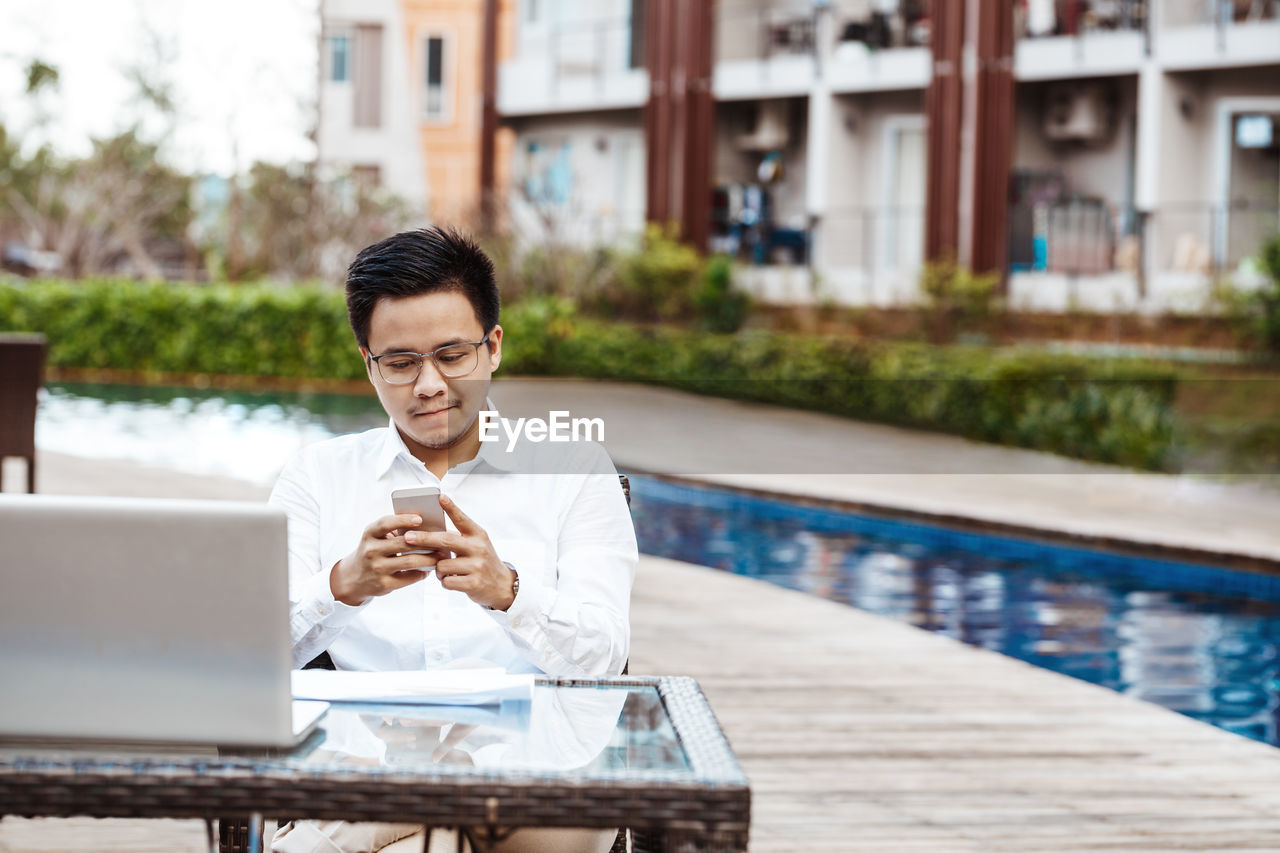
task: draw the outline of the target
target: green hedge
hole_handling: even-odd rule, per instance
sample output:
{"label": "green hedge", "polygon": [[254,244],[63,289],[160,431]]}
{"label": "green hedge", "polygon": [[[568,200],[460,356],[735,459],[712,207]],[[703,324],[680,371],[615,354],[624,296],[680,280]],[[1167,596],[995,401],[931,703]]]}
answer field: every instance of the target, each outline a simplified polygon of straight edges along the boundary
{"label": "green hedge", "polygon": [[532,302],[504,311],[505,345],[504,369],[527,375],[565,375],[649,382],[727,398],[755,401],[961,435],[978,440],[1044,450],[1079,458],[1162,471],[1175,466],[1176,433],[1173,412],[1177,386],[1176,374],[1162,368],[1045,354],[1028,354],[1010,350],[897,344],[872,346],[848,340],[747,331],[734,335],[710,335],[663,327],[638,327],[582,319],[565,303]]}
{"label": "green hedge", "polygon": [[49,281],[0,285],[0,329],[42,332],[49,341],[49,362],[57,366],[129,370],[293,377],[359,378],[365,376],[359,358],[352,358],[354,346],[341,293],[314,286],[232,285],[199,286],[92,280],[83,282]]}
{"label": "green hedge", "polygon": [[[503,310],[505,375],[563,375],[649,382],[717,396],[762,402],[956,434],[990,442],[1048,450],[1068,456],[1158,470],[1175,464],[1174,400],[1177,378],[1169,371],[1054,355],[1033,355],[982,348],[939,348],[920,345],[867,345],[845,340],[748,331],[732,335],[706,334],[678,328],[637,326],[582,318],[566,300],[528,300]],[[0,330],[42,331],[50,341],[50,363],[69,367],[312,378],[363,378],[340,292],[318,287],[141,284],[115,281],[45,281],[0,286]]]}

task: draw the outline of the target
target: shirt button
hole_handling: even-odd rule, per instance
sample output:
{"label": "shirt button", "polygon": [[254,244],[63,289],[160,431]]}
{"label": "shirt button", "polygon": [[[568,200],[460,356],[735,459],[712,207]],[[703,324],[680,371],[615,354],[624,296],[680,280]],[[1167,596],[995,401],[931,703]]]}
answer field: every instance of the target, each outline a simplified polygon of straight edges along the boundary
{"label": "shirt button", "polygon": [[432,660],[439,661],[443,660],[444,656],[443,652],[436,651],[431,654]]}
{"label": "shirt button", "polygon": [[319,615],[323,616],[328,615],[329,610],[327,606],[323,605],[317,605],[316,610]]}
{"label": "shirt button", "polygon": [[522,617],[517,616],[517,617],[513,619],[511,623],[512,627],[519,628],[522,623]]}

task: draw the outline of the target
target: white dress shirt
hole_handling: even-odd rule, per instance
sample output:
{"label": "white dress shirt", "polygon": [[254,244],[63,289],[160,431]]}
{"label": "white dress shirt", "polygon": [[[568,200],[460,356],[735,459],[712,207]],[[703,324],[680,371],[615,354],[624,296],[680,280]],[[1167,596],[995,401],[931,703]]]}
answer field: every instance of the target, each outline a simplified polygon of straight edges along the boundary
{"label": "white dress shirt", "polygon": [[[284,468],[269,500],[288,514],[291,627],[295,667],[327,649],[338,669],[381,671],[438,668],[458,659],[483,659],[515,672],[541,672],[561,676],[589,676],[620,673],[629,655],[629,599],[638,558],[634,529],[614,466],[602,446],[586,441],[558,443],[521,441],[512,453],[502,444],[485,442],[476,458],[451,468],[441,480],[412,455],[392,425],[308,445]],[[367,525],[392,511],[392,490],[426,485],[436,486],[487,532],[499,558],[517,568],[521,589],[508,611],[490,611],[459,592],[444,589],[433,571],[424,580],[352,607],[335,600],[330,587],[330,569],[355,548]]]}

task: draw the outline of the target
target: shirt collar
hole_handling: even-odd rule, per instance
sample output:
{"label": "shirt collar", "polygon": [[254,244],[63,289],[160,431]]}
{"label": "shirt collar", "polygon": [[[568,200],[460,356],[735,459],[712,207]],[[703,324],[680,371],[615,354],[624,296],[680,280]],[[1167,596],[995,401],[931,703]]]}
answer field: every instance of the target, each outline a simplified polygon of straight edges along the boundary
{"label": "shirt collar", "polygon": [[[402,457],[413,466],[423,465],[410,451],[404,441],[393,419],[389,418],[387,434],[376,458],[376,477],[381,478],[389,472],[397,459]],[[469,473],[481,464],[501,472],[513,470],[513,465],[501,442],[481,442],[479,450],[475,458],[454,466],[449,470],[465,474]],[[491,399],[486,398],[485,409],[497,414],[497,410]]]}

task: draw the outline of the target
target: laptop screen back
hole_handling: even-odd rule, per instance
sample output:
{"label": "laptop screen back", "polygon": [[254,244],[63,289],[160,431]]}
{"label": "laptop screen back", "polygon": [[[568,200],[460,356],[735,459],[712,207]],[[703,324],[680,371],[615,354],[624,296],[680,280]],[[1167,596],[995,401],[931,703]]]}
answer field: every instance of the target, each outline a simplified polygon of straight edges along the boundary
{"label": "laptop screen back", "polygon": [[293,741],[290,705],[286,520],[280,510],[251,503],[17,495],[0,495],[0,563],[4,589],[0,599],[0,680],[6,697],[0,704],[0,736],[287,746]]}

